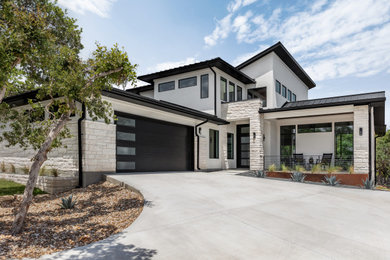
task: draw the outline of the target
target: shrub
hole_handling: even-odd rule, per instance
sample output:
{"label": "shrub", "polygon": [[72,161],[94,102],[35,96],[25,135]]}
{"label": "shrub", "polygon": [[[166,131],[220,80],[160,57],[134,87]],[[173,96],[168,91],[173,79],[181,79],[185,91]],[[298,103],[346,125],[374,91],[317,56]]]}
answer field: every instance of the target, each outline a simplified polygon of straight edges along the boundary
{"label": "shrub", "polygon": [[303,182],[306,176],[306,175],[301,172],[294,172],[289,176],[291,176],[291,180],[295,182]]}
{"label": "shrub", "polygon": [[11,163],[10,166],[10,173],[16,173],[16,170],[14,164]]}
{"label": "shrub", "polygon": [[0,164],[0,166],[1,172],[5,173],[6,171],[6,167],[4,161]]}
{"label": "shrub", "polygon": [[327,170],[328,173],[330,174],[341,171],[343,169],[341,167],[335,166],[333,167],[329,167]]}
{"label": "shrub", "polygon": [[375,185],[374,186],[374,182],[369,180],[369,178],[366,178],[366,179],[361,182],[363,182],[363,186],[362,187],[366,189],[373,189]]}
{"label": "shrub", "polygon": [[271,164],[268,168],[268,171],[272,172],[276,171],[276,165],[275,164]]}
{"label": "shrub", "polygon": [[62,208],[60,209],[73,209],[75,206],[77,202],[76,200],[73,200],[73,195],[70,195],[68,198],[64,197],[65,198],[61,198],[61,203],[58,205]]}
{"label": "shrub", "polygon": [[289,170],[289,168],[284,164],[281,165],[281,170],[284,172],[288,172]]}
{"label": "shrub", "polygon": [[22,169],[23,173],[25,174],[29,174],[29,168],[26,164]]}
{"label": "shrub", "polygon": [[54,177],[58,177],[59,176],[59,172],[58,169],[54,168],[52,168],[51,171],[51,175]]}
{"label": "shrub", "polygon": [[349,165],[348,172],[351,174],[355,173],[354,172],[354,167],[352,164],[350,167]]}
{"label": "shrub", "polygon": [[311,170],[311,173],[317,173],[321,172],[321,165],[320,164],[317,164],[313,165],[313,166]]}
{"label": "shrub", "polygon": [[40,168],[39,173],[40,176],[47,176],[47,173],[46,166],[44,166]]}
{"label": "shrub", "polygon": [[295,171],[300,172],[304,172],[305,170],[305,168],[304,167],[300,165],[296,165],[295,167]]}
{"label": "shrub", "polygon": [[262,178],[266,177],[266,172],[262,170],[258,170],[254,171],[256,177],[261,178]]}
{"label": "shrub", "polygon": [[339,182],[341,181],[337,180],[336,176],[326,176],[324,177],[325,181],[322,182],[324,183],[331,186],[337,186],[341,183]]}

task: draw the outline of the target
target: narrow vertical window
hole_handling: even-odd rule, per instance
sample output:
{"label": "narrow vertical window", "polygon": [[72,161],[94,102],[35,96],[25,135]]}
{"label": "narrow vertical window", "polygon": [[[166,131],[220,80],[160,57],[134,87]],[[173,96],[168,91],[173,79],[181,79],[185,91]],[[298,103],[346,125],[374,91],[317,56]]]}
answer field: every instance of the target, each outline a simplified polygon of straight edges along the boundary
{"label": "narrow vertical window", "polygon": [[208,98],[209,96],[209,75],[207,74],[203,75],[201,75],[201,98]]}
{"label": "narrow vertical window", "polygon": [[234,159],[234,134],[232,133],[227,133],[227,159]]}
{"label": "narrow vertical window", "polygon": [[281,83],[277,80],[276,79],[275,89],[278,94],[281,94]]}
{"label": "narrow vertical window", "polygon": [[291,101],[292,99],[292,93],[289,89],[288,91],[288,98],[287,96],[288,101]]}
{"label": "narrow vertical window", "polygon": [[237,86],[237,101],[241,101],[242,99],[242,88],[239,86]]}
{"label": "narrow vertical window", "polygon": [[292,101],[295,102],[296,100],[296,95],[294,94],[292,94]]}
{"label": "narrow vertical window", "polygon": [[229,100],[230,102],[235,101],[235,84],[231,82],[229,82]]}
{"label": "narrow vertical window", "polygon": [[287,96],[287,89],[283,84],[282,89],[282,95],[285,99]]}
{"label": "narrow vertical window", "polygon": [[227,80],[221,77],[220,83],[221,93],[221,100],[226,101],[227,101]]}
{"label": "narrow vertical window", "polygon": [[218,159],[219,157],[219,131],[210,129],[209,132],[209,158],[214,159]]}

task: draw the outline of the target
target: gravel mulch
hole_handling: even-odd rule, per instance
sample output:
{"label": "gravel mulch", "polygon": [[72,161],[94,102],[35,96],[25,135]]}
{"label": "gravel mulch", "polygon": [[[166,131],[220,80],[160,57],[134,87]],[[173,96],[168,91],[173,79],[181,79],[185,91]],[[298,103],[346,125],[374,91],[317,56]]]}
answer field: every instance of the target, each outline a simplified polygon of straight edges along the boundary
{"label": "gravel mulch", "polygon": [[[78,189],[55,195],[44,194],[35,196],[29,210],[24,229],[18,236],[11,236],[10,231],[14,217],[15,209],[19,204],[21,200],[21,196],[4,196],[0,197],[0,259],[17,258],[21,258],[26,257],[35,258],[48,254],[88,244],[96,241],[101,240],[126,228],[138,217],[142,210],[144,202],[142,197],[137,193],[128,190],[123,187],[107,182],[97,183],[86,188]],[[74,209],[61,209],[59,205],[61,198],[72,194],[75,199],[76,197],[77,203]]]}

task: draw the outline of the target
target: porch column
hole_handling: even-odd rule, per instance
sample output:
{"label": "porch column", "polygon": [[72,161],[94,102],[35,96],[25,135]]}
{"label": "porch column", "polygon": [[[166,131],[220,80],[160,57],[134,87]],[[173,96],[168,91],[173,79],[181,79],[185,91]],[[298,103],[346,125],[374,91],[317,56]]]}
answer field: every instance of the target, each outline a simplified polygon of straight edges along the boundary
{"label": "porch column", "polygon": [[264,121],[263,116],[258,113],[253,113],[250,117],[250,136],[249,134],[250,142],[250,170],[263,170],[264,166],[263,165],[264,161],[263,134],[263,123]]}
{"label": "porch column", "polygon": [[367,105],[363,106],[355,106],[354,109],[354,171],[357,173],[365,173],[365,174],[369,173],[369,128],[368,121],[369,113],[368,106]]}
{"label": "porch column", "polygon": [[224,169],[229,169],[229,165],[227,157],[227,129],[226,125],[221,125],[219,129],[220,129],[220,134],[221,150],[221,168]]}

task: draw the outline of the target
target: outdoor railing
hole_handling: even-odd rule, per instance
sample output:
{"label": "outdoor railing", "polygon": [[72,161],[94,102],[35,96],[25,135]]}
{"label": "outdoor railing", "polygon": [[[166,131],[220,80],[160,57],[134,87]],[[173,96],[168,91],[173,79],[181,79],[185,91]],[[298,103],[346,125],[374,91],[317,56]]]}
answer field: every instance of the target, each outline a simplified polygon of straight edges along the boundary
{"label": "outdoor railing", "polygon": [[319,166],[321,170],[325,170],[331,167],[338,167],[339,170],[344,171],[349,171],[350,167],[353,166],[353,157],[345,158],[334,158],[333,155],[327,154],[315,155],[299,154],[288,156],[278,156],[276,155],[264,156],[264,167],[267,171],[270,167],[280,171],[283,167],[292,170],[299,168],[309,171],[315,166]]}

